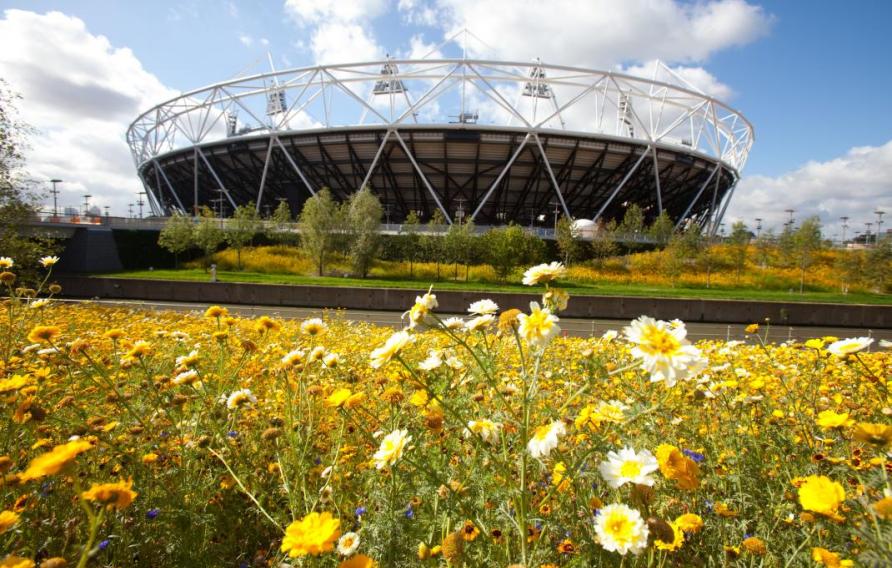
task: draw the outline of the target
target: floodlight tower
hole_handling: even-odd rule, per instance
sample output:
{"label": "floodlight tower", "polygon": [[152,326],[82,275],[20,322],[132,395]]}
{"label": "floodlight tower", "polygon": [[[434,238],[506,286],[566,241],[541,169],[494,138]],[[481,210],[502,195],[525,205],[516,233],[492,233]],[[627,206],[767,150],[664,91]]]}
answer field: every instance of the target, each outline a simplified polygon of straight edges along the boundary
{"label": "floodlight tower", "polygon": [[871,228],[874,224],[871,222],[866,222],[865,225],[867,229],[866,232],[865,245],[869,246],[871,242]]}
{"label": "floodlight tower", "polygon": [[787,209],[783,210],[789,215],[789,218],[787,224],[792,228],[794,220],[793,213],[794,215],[795,210],[793,209]]}
{"label": "floodlight tower", "polygon": [[879,238],[881,237],[882,217],[885,213],[885,211],[878,209],[873,212],[877,215],[877,231],[875,239],[875,244],[878,244]]}
{"label": "floodlight tower", "polygon": [[93,196],[90,194],[86,194],[83,196],[84,202],[84,217],[87,217],[89,214],[89,199]]}
{"label": "floodlight tower", "polygon": [[845,216],[840,217],[840,219],[843,222],[842,227],[842,242],[843,246],[845,246],[846,238],[846,230],[847,230],[849,226],[847,223],[850,218],[851,217]]}
{"label": "floodlight tower", "polygon": [[56,186],[57,183],[62,183],[63,180],[59,179],[51,179],[50,181],[54,187],[51,191],[53,198],[54,205],[53,210],[53,216],[56,220],[59,216],[57,199],[60,192],[59,191]]}
{"label": "floodlight tower", "polygon": [[755,218],[756,223],[757,237],[758,238],[759,238],[761,234],[763,218]]}
{"label": "floodlight tower", "polygon": [[146,192],[143,191],[138,193],[139,197],[137,204],[139,208],[139,218],[142,219],[143,217],[143,206],[145,202],[143,200],[142,196],[146,195]]}

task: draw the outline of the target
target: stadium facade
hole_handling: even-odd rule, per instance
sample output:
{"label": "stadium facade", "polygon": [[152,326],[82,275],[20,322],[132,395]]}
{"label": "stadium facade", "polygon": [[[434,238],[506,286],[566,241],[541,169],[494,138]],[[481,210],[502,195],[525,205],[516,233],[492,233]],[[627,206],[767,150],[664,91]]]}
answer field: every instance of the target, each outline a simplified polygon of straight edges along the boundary
{"label": "stadium facade", "polygon": [[650,219],[665,210],[676,223],[695,222],[714,232],[728,205],[753,142],[753,126],[738,112],[694,87],[659,63],[651,78],[556,65],[464,59],[388,60],[320,66],[270,72],[230,80],[182,94],[145,112],[128,128],[127,139],[154,214],[191,213],[206,205],[224,214],[251,201],[263,213],[285,200],[296,214],[305,200],[325,186],[340,200],[367,184],[380,197],[391,223],[399,223],[413,210],[425,221],[439,210],[448,223],[471,220],[480,226],[510,223],[550,225],[553,214],[598,221],[622,217],[627,206],[636,202]]}

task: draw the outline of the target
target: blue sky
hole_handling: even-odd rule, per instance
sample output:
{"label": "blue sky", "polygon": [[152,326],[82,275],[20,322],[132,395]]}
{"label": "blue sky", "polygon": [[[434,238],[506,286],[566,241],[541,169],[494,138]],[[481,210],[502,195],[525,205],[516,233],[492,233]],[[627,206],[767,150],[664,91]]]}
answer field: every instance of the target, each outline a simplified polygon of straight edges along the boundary
{"label": "blue sky", "polygon": [[[451,29],[464,25],[496,47],[492,57],[526,60],[539,54],[545,61],[599,68],[638,65],[658,58],[673,66],[700,70],[729,104],[744,113],[755,126],[756,142],[728,215],[745,219],[761,216],[779,222],[786,207],[820,216],[831,232],[839,215],[868,218],[877,205],[892,210],[892,116],[887,107],[892,80],[887,57],[892,53],[892,38],[876,24],[892,21],[892,3],[883,1],[839,2],[706,0],[696,3],[668,0],[560,2],[543,11],[538,3],[499,0],[357,0],[348,3],[329,0],[295,0],[255,2],[220,0],[152,2],[68,1],[19,2],[0,0],[0,75],[25,95],[21,113],[41,130],[34,154],[35,175],[48,178],[66,171],[72,199],[88,190],[120,213],[131,198],[119,194],[139,190],[122,138],[128,120],[125,111],[101,123],[79,126],[77,117],[66,118],[66,106],[89,114],[90,110],[65,104],[64,89],[82,84],[75,69],[95,71],[107,91],[117,91],[134,102],[121,108],[147,108],[168,95],[231,77],[246,69],[267,70],[266,51],[272,52],[277,67],[300,66],[341,58],[361,60],[385,53],[406,54],[412,42],[437,45]],[[87,127],[94,139],[62,159],[46,145],[76,142]],[[57,77],[60,92],[55,99],[44,91],[50,78]],[[32,65],[47,65],[39,80],[22,70]],[[83,163],[106,175],[76,170]],[[43,40],[60,51],[55,57],[48,46],[35,45]],[[64,132],[58,123],[72,124],[73,132]],[[98,156],[88,156],[89,148],[103,149]]]}

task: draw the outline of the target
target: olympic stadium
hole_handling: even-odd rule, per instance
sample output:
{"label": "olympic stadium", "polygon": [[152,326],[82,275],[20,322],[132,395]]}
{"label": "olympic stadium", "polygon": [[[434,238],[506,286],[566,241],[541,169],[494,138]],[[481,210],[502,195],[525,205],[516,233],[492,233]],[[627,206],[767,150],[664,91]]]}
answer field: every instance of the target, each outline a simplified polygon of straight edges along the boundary
{"label": "olympic stadium", "polygon": [[637,203],[651,220],[664,211],[678,224],[694,222],[714,232],[729,203],[754,140],[753,126],[740,112],[698,90],[660,63],[650,78],[553,64],[469,59],[387,59],[377,61],[316,66],[255,74],[197,89],[157,105],[139,116],[127,130],[127,140],[154,215],[191,214],[204,205],[224,214],[252,201],[263,214],[285,200],[296,214],[307,199],[326,186],[340,201],[366,184],[376,193],[387,211],[387,223],[400,223],[412,210],[425,222],[438,210],[448,223],[473,220],[479,227],[506,224],[549,224],[553,214],[591,220],[621,219],[628,205]]}

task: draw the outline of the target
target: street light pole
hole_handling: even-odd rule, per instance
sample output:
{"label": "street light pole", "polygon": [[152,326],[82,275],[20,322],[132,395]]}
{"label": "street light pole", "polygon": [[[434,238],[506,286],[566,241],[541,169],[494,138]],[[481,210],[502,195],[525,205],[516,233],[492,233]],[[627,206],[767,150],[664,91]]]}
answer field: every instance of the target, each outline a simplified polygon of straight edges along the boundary
{"label": "street light pole", "polygon": [[89,199],[93,196],[89,194],[85,194],[83,198],[84,200],[84,214],[83,214],[85,218],[89,215]]}
{"label": "street light pole", "polygon": [[137,203],[139,207],[139,218],[142,219],[143,217],[143,208],[144,202],[142,198],[142,196],[146,195],[146,192],[143,191],[138,193],[139,197],[139,199]]}
{"label": "street light pole", "polygon": [[761,218],[755,218],[756,223],[757,223],[756,227],[757,233],[757,238],[760,238],[762,227],[762,223],[763,219]]}
{"label": "street light pole", "polygon": [[875,239],[875,245],[878,245],[878,242],[881,235],[882,217],[886,212],[878,209],[873,212],[877,215],[877,231]]}

